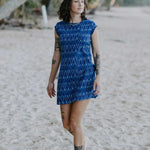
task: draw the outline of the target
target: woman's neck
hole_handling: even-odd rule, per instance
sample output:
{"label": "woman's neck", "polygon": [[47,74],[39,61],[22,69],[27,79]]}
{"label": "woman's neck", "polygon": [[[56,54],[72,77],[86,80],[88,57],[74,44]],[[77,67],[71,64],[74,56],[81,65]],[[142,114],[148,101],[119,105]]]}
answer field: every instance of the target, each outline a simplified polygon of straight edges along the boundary
{"label": "woman's neck", "polygon": [[78,23],[82,21],[81,14],[80,15],[76,15],[72,13],[71,14],[71,15],[69,23]]}

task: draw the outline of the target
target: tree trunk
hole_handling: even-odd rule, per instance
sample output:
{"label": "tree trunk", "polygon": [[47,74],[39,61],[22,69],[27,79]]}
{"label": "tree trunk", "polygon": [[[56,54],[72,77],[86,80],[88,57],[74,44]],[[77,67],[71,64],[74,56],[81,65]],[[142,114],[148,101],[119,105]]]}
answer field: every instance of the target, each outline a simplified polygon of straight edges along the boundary
{"label": "tree trunk", "polygon": [[56,12],[54,10],[54,5],[53,7],[54,1],[55,0],[50,0],[48,8],[48,15],[52,14],[55,15],[56,15]]}
{"label": "tree trunk", "polygon": [[5,19],[3,18],[9,17],[11,13],[21,5],[25,3],[27,1],[25,0],[9,0],[9,1],[5,3],[5,4],[0,7],[0,20]]}

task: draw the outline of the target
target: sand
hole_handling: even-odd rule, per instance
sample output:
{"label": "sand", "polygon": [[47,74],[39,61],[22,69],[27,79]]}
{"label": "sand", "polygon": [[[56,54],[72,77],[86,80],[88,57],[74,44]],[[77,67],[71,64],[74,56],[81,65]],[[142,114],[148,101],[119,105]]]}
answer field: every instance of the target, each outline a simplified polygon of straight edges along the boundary
{"label": "sand", "polygon": [[[83,118],[84,131],[89,140],[87,150],[150,150],[150,102],[150,78],[149,74],[150,70],[150,21],[149,17],[150,13],[150,8],[146,7],[130,7],[126,8],[118,7],[112,8],[110,12],[101,11],[97,11],[94,16],[88,15],[87,17],[92,20],[98,25],[101,55],[101,93],[97,99],[91,99]],[[27,29],[17,30],[9,29],[0,31],[0,78],[1,82],[0,87],[0,150],[73,150],[73,137],[63,128],[60,113],[59,105],[56,105],[56,97],[50,99],[47,94],[46,89],[49,77],[54,46],[54,26],[58,20],[55,16],[49,18],[49,25],[51,29],[40,30],[34,29],[33,30]],[[55,81],[55,90],[57,86],[57,78]]]}

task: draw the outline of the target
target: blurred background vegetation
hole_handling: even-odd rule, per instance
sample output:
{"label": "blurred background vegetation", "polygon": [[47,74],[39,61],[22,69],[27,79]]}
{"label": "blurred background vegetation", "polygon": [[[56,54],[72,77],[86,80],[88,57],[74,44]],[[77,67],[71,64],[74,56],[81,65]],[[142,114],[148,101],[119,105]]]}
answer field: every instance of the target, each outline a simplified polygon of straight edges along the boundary
{"label": "blurred background vegetation", "polygon": [[[63,0],[0,0],[0,21],[3,19],[7,18],[8,19],[15,18],[15,19],[19,18],[24,20],[27,19],[32,19],[35,23],[36,25],[36,17],[42,16],[41,7],[43,4],[44,6],[45,4],[48,15],[57,15],[57,12],[60,5]],[[112,9],[110,8],[113,6],[119,7],[120,6],[150,6],[150,0],[87,0],[88,4],[88,7],[87,14],[94,14],[96,10],[103,7],[104,9],[108,11]],[[9,18],[8,16],[9,13]]]}
{"label": "blurred background vegetation", "polygon": [[[63,0],[26,0],[26,1],[23,5],[19,6],[16,10],[13,11],[12,17],[20,18],[21,17],[27,17],[33,13],[41,14],[41,7],[42,5],[46,5],[47,10],[48,14],[56,14],[58,8]],[[97,9],[97,7],[106,6],[108,11],[109,10],[112,5],[123,6],[145,6],[149,5],[150,7],[150,0],[87,0],[89,9],[89,13],[92,9]],[[0,0],[0,8],[1,10],[1,6],[7,2],[8,1],[14,1],[12,0]]]}

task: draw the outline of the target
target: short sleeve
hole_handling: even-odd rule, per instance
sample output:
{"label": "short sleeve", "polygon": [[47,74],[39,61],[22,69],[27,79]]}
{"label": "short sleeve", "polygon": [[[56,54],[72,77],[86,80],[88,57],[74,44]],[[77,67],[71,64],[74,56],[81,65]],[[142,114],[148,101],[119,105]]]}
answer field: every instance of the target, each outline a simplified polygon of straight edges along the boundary
{"label": "short sleeve", "polygon": [[55,30],[59,37],[60,34],[59,31],[59,24],[58,22],[55,26]]}
{"label": "short sleeve", "polygon": [[91,31],[91,35],[92,35],[94,31],[97,26],[95,22],[93,21],[92,20],[91,29],[92,27]]}

